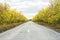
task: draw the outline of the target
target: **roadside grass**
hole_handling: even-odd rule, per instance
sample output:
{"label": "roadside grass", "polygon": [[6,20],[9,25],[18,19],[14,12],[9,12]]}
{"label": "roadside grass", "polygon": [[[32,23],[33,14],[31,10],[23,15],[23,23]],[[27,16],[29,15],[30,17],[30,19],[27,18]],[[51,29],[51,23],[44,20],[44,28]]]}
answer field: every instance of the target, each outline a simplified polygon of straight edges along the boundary
{"label": "roadside grass", "polygon": [[10,29],[22,24],[26,22],[18,22],[20,23],[16,23],[4,24],[0,24],[0,33],[1,33]]}
{"label": "roadside grass", "polygon": [[35,22],[46,27],[54,30],[58,32],[60,32],[60,24],[51,24],[44,22]]}

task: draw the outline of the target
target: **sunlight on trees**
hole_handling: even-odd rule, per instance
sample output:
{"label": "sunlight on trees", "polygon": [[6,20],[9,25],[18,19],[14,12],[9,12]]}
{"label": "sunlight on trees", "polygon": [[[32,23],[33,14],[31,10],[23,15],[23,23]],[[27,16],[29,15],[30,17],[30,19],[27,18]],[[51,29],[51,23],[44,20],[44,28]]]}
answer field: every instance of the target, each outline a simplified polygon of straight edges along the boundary
{"label": "sunlight on trees", "polygon": [[0,33],[12,28],[13,28],[19,25],[28,21],[28,19],[23,15],[22,14],[22,13],[15,10],[16,9],[11,9],[9,5],[8,4],[2,5],[4,4],[0,3]]}
{"label": "sunlight on trees", "polygon": [[50,7],[47,7],[38,12],[38,13],[35,17],[34,16],[32,20],[35,21],[40,21],[41,23],[41,21],[54,24],[60,23],[60,0],[54,0],[53,5],[51,1],[51,5],[48,6]]}
{"label": "sunlight on trees", "polygon": [[2,5],[4,4],[0,3],[0,24],[8,23],[12,23],[21,22],[26,22],[28,20],[24,15],[23,16],[21,12],[18,12],[14,9],[10,9],[9,5],[8,4]]}

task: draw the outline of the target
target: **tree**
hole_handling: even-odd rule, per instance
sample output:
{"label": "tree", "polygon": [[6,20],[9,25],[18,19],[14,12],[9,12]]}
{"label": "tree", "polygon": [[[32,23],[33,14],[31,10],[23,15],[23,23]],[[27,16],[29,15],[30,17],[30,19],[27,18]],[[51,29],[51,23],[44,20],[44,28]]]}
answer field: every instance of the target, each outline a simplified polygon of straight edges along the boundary
{"label": "tree", "polygon": [[54,24],[60,23],[60,0],[55,0],[53,1],[49,0],[51,1],[51,5],[48,6],[50,7],[47,7],[38,12],[38,13],[34,18],[33,16],[33,21],[40,21],[41,23],[41,21]]}
{"label": "tree", "polygon": [[26,22],[28,19],[23,15],[22,14],[22,13],[17,11],[14,9],[10,9],[9,5],[8,4],[2,5],[1,3],[0,8],[1,9],[0,12],[1,12],[0,15],[0,24],[2,24],[7,23],[5,24],[11,23],[15,23],[22,22]]}

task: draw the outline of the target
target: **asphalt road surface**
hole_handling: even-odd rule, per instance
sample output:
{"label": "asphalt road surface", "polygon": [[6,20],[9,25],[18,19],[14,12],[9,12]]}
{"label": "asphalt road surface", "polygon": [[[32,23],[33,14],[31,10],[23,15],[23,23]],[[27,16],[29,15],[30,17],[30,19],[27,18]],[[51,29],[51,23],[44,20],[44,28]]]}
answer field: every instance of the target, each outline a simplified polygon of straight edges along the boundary
{"label": "asphalt road surface", "polygon": [[14,28],[3,33],[0,33],[0,40],[60,40],[60,33],[54,31],[45,27],[41,25],[39,25],[30,21],[30,22],[25,23]]}

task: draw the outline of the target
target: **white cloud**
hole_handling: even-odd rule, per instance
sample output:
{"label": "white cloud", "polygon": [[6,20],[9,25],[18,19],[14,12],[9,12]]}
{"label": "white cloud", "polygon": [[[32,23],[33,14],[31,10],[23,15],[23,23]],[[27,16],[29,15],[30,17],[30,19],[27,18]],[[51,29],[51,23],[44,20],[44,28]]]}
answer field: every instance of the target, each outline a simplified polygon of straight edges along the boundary
{"label": "white cloud", "polygon": [[17,3],[15,2],[20,2],[22,0],[4,0],[7,2],[12,2]]}
{"label": "white cloud", "polygon": [[5,3],[5,0],[0,0],[1,3]]}
{"label": "white cloud", "polygon": [[[22,11],[24,14],[25,15],[28,17],[31,18],[34,14],[35,16],[35,13],[39,11],[41,9],[47,6],[48,6],[49,3],[48,0],[6,0],[6,4],[7,3],[12,7],[10,8],[15,8],[19,11]],[[4,2],[4,0],[0,0],[3,2]],[[32,15],[29,15],[30,14]],[[28,15],[29,16],[27,16],[27,15]]]}
{"label": "white cloud", "polygon": [[48,5],[50,3],[46,2],[38,1],[39,2],[27,1],[21,2],[18,0],[19,1],[13,0],[14,1],[9,0],[11,1],[5,1],[11,5],[11,7],[23,8],[33,7],[38,6],[44,5]]}

